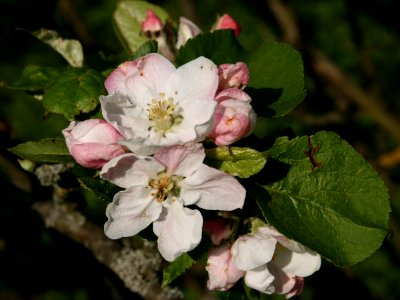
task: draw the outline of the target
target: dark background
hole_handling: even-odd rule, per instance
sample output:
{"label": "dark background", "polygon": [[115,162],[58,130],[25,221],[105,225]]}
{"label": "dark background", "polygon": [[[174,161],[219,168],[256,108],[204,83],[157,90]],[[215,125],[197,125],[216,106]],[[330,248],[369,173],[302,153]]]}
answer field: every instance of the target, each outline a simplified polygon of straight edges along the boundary
{"label": "dark background", "polygon": [[[391,237],[385,240],[380,250],[364,261],[350,268],[340,269],[325,261],[320,271],[306,279],[306,286],[299,299],[400,299],[400,293],[400,217],[400,128],[399,124],[400,98],[399,70],[400,66],[400,24],[398,20],[395,0],[362,0],[346,1],[342,0],[242,1],[183,1],[152,1],[161,6],[176,20],[183,15],[193,20],[205,31],[209,30],[218,14],[228,13],[240,23],[242,30],[239,40],[247,49],[253,49],[264,39],[274,39],[291,43],[302,53],[305,66],[307,94],[305,101],[286,117],[268,121],[270,135],[291,132],[299,135],[312,134],[320,130],[333,130],[352,144],[373,166],[388,185],[393,210],[390,221]],[[113,273],[98,263],[89,252],[80,245],[55,231],[46,229],[41,219],[31,208],[32,203],[50,198],[49,189],[40,187],[35,176],[21,170],[15,156],[6,150],[21,142],[59,136],[68,123],[63,117],[55,115],[45,116],[40,102],[24,92],[0,88],[0,177],[2,189],[0,199],[0,299],[137,299],[123,285]],[[7,83],[17,80],[26,65],[67,66],[62,57],[28,33],[42,28],[55,29],[65,38],[79,39],[83,45],[86,59],[94,64],[100,55],[119,55],[123,50],[114,34],[111,20],[115,2],[110,0],[96,1],[61,0],[57,1],[0,0],[0,81]],[[104,204],[87,192],[80,203],[86,210],[95,207],[92,218],[101,225],[106,217],[102,215]],[[191,287],[204,286],[205,274],[189,274],[184,278],[188,284],[187,299],[204,299],[212,296],[194,292]],[[331,69],[321,71],[318,66],[328,62]],[[333,70],[340,70],[338,82],[332,74]],[[198,283],[194,285],[191,275]]]}

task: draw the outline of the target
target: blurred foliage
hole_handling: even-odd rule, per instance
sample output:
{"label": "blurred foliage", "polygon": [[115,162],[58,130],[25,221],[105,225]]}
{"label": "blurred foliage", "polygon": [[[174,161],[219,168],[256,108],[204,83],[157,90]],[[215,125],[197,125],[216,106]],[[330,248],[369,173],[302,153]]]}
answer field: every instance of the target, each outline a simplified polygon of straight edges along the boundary
{"label": "blurred foliage", "polygon": [[[400,86],[397,81],[400,67],[400,24],[397,19],[396,1],[346,0],[283,0],[292,9],[298,23],[301,39],[300,49],[305,65],[307,93],[306,100],[287,116],[281,119],[263,120],[269,131],[259,133],[268,136],[313,134],[318,130],[333,130],[352,144],[378,171],[389,187],[392,198],[393,210],[390,225],[394,233],[372,257],[350,268],[338,269],[326,261],[318,273],[306,279],[305,289],[298,299],[334,299],[345,297],[352,299],[400,299],[400,162],[395,160],[388,167],[377,164],[382,155],[399,147],[394,138],[381,129],[377,123],[354,104],[347,101],[341,93],[330,87],[314,73],[309,51],[318,49],[339,66],[369,94],[378,100],[396,117],[400,115]],[[0,299],[136,299],[110,271],[104,268],[81,246],[53,231],[48,231],[40,219],[30,208],[33,201],[51,198],[47,189],[40,188],[36,179],[30,175],[34,193],[27,193],[15,186],[14,169],[19,168],[15,156],[5,150],[21,142],[59,136],[69,122],[59,115],[45,115],[40,100],[20,91],[0,89],[0,179],[4,186],[0,203]],[[60,55],[25,31],[34,31],[44,28],[57,30],[64,38],[79,40],[82,44],[86,63],[97,70],[115,67],[125,54],[113,30],[112,17],[116,2],[109,0],[60,0],[56,1],[0,0],[0,80],[10,84],[18,79],[27,65],[54,67],[67,65]],[[230,13],[240,24],[243,30],[238,40],[249,50],[255,49],[263,39],[281,39],[282,31],[269,5],[272,1],[209,0],[199,1],[160,0],[151,2],[163,7],[175,21],[181,14],[191,19],[207,32],[219,14]],[[187,291],[186,299],[201,299],[206,280],[205,272],[195,268],[178,283]],[[89,190],[76,201],[80,210],[93,211],[89,218],[100,225],[104,222],[104,203],[94,197]],[[94,214],[92,207],[102,207]],[[66,182],[72,178],[63,178]]]}

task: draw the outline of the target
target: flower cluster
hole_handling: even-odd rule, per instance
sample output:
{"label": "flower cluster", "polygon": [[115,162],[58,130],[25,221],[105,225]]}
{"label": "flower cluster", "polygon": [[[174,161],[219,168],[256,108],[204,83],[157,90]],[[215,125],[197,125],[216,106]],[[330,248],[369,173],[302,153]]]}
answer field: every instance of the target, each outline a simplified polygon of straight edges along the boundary
{"label": "flower cluster", "polygon": [[[304,282],[304,277],[311,275],[320,268],[321,260],[319,255],[300,244],[287,238],[270,226],[263,224],[257,228],[251,233],[239,237],[233,244],[228,242],[210,251],[206,268],[209,274],[208,288],[211,290],[218,290],[225,291],[232,287],[239,279],[243,277],[247,286],[267,294],[282,294],[289,298],[299,294],[302,290]],[[220,233],[223,231],[220,227],[215,230]],[[262,223],[258,219],[256,223]],[[226,228],[225,232],[230,230]]]}
{"label": "flower cluster", "polygon": [[[255,127],[256,115],[251,105],[251,99],[244,89],[249,80],[249,70],[245,63],[215,65],[210,59],[199,57],[177,68],[169,59],[173,52],[165,45],[164,26],[160,18],[150,9],[141,25],[143,34],[158,41],[160,51],[163,55],[152,53],[121,64],[109,74],[104,84],[108,94],[100,97],[101,110],[104,119],[91,119],[79,122],[73,121],[63,132],[68,149],[78,164],[88,168],[99,169],[100,178],[122,188],[108,205],[106,211],[107,221],[104,226],[105,234],[112,239],[134,236],[152,224],[161,255],[168,261],[173,261],[182,254],[195,248],[201,241],[203,232],[208,233],[215,244],[224,243],[210,251],[207,269],[209,273],[208,289],[227,290],[243,276],[248,286],[265,293],[280,293],[289,296],[297,294],[301,291],[304,277],[317,270],[321,261],[318,255],[285,237],[266,225],[251,234],[241,236],[233,243],[222,241],[235,237],[237,233],[228,219],[208,220],[203,221],[202,210],[211,210],[225,212],[243,208],[247,192],[235,177],[205,164],[205,145],[228,146],[249,135]],[[182,17],[178,28],[176,48],[180,47],[188,40],[201,32],[199,28],[189,20]],[[229,15],[222,15],[211,30],[232,29],[236,35],[240,32],[239,26]]]}

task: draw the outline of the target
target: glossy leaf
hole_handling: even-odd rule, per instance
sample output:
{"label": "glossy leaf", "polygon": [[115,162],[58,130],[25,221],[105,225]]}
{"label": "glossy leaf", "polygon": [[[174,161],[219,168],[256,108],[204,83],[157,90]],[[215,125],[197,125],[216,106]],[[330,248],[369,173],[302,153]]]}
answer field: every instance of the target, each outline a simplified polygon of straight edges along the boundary
{"label": "glossy leaf", "polygon": [[53,138],[49,138],[34,142],[32,141],[20,144],[8,150],[21,158],[37,162],[48,163],[65,163],[74,161],[68,150],[64,139]]}
{"label": "glossy leaf", "polygon": [[157,53],[158,49],[158,45],[157,41],[151,40],[149,40],[140,46],[134,54],[130,58],[130,60],[133,60],[146,55],[150,53]]}
{"label": "glossy leaf", "polygon": [[79,177],[78,180],[82,187],[93,191],[98,197],[100,199],[106,202],[111,202],[113,199],[114,195],[120,191],[121,191],[121,188],[105,180],[99,179],[101,178],[85,177]]}
{"label": "glossy leaf", "polygon": [[264,154],[253,149],[246,147],[217,147],[217,148],[205,150],[207,155],[206,162],[208,165],[221,170],[229,174],[243,178],[247,178],[253,175],[258,173],[264,166],[266,162],[266,158]]}
{"label": "glossy leaf", "polygon": [[61,73],[60,70],[52,67],[48,67],[32,65],[29,65],[24,68],[20,79],[11,84],[7,84],[6,87],[12,89],[23,90],[31,92],[41,92],[48,88],[58,77]]}
{"label": "glossy leaf", "polygon": [[301,56],[294,48],[287,44],[270,41],[266,41],[253,53],[251,53],[247,62],[250,70],[250,81],[245,91],[249,93],[253,100],[252,104],[258,116],[278,117],[287,114],[297,105],[302,102],[305,96],[303,66]]}
{"label": "glossy leaf", "polygon": [[239,61],[243,61],[246,53],[244,48],[237,41],[232,30],[219,30],[212,32],[198,35],[192,39],[189,39],[179,50],[174,61],[179,65],[184,64],[201,56],[208,58],[216,64],[231,63],[235,63]]}
{"label": "glossy leaf", "polygon": [[185,253],[181,255],[177,258],[177,259],[169,264],[163,271],[163,275],[162,286],[164,287],[168,285],[175,279],[181,275],[195,263],[195,260],[190,256],[186,253]]}
{"label": "glossy leaf", "polygon": [[291,166],[287,176],[276,182],[268,185],[264,185],[262,189],[252,191],[267,221],[288,237],[294,239],[316,251],[333,263],[340,266],[346,266],[354,264],[364,259],[377,250],[388,232],[387,225],[390,210],[386,186],[369,164],[345,141],[336,134],[331,132],[320,132],[310,137],[300,137],[290,140],[285,137],[279,138],[268,152],[269,156]]}
{"label": "glossy leaf", "polygon": [[63,115],[69,120],[73,120],[75,116],[81,113],[87,113],[93,111],[99,103],[98,99],[101,94],[105,94],[103,83],[104,79],[103,75],[93,70],[75,69],[68,69],[56,80],[46,92],[43,97],[43,104],[47,113],[58,113]]}

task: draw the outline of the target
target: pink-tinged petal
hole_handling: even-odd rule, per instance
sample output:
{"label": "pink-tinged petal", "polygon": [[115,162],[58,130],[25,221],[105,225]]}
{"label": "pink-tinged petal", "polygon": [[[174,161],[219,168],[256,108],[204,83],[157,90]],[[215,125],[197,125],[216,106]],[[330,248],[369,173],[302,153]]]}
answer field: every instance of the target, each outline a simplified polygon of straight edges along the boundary
{"label": "pink-tinged petal", "polygon": [[132,153],[128,153],[114,158],[104,165],[100,173],[101,178],[109,181],[123,188],[126,188],[134,186],[147,186],[150,179],[155,178],[159,172],[163,171],[165,167],[152,157],[139,157]]}
{"label": "pink-tinged petal", "polygon": [[78,164],[88,168],[100,168],[111,159],[126,152],[121,145],[117,144],[118,142],[123,140],[124,138],[112,124],[100,119],[89,119],[81,122],[71,122],[68,128],[64,129],[62,132],[65,138],[67,148]]}
{"label": "pink-tinged petal", "polygon": [[266,264],[263,265],[252,270],[247,271],[245,277],[244,276],[245,282],[245,284],[249,287],[255,289],[259,291],[267,294],[271,294],[275,292],[275,288],[272,284],[275,278],[274,277],[269,271]]}
{"label": "pink-tinged petal", "polygon": [[250,102],[251,100],[250,96],[245,92],[242,90],[238,88],[227,88],[218,93],[215,99],[218,103],[222,103],[220,102],[231,99],[238,100],[245,102]]}
{"label": "pink-tinged petal", "polygon": [[[217,66],[210,60],[204,57],[200,57],[179,67],[175,73],[168,79],[166,93],[168,97],[172,97],[179,105],[186,101],[202,100],[203,101],[214,101],[215,93],[217,88],[218,82]],[[184,117],[193,117],[184,115]]]}
{"label": "pink-tinged petal", "polygon": [[215,113],[213,127],[208,137],[212,139],[214,143],[220,146],[224,146],[229,145],[250,134],[255,125],[256,119],[256,115],[250,104],[247,102],[238,101],[229,99],[224,101],[219,104]]}
{"label": "pink-tinged petal", "polygon": [[226,14],[224,14],[218,19],[216,23],[213,27],[214,29],[219,30],[226,29],[230,29],[234,30],[234,34],[237,36],[239,35],[241,30],[240,27],[240,26],[237,21],[233,19],[230,15]]}
{"label": "pink-tinged petal", "polygon": [[208,258],[206,269],[208,271],[209,279],[207,283],[208,290],[216,290],[225,291],[231,288],[240,278],[244,276],[245,272],[236,268],[232,261],[232,256],[230,250],[231,245],[227,244],[220,247],[212,249],[209,253]]}
{"label": "pink-tinged petal", "polygon": [[181,190],[180,197],[186,206],[187,205],[194,204],[201,208],[211,210],[220,210],[229,211],[240,208],[243,206],[246,194],[246,190],[242,186],[234,177],[216,169],[214,169],[203,164],[191,176],[187,177],[179,183]]}
{"label": "pink-tinged petal", "polygon": [[160,149],[154,156],[154,157],[165,166],[169,174],[173,175],[172,174],[185,177],[189,176],[197,169],[201,166],[205,157],[204,149],[202,144],[187,144],[185,145],[178,145]]}
{"label": "pink-tinged petal", "polygon": [[219,81],[219,85],[218,89],[219,91],[230,88],[241,88],[248,83],[250,75],[249,74],[249,70],[246,64],[242,62],[239,62],[235,64],[223,64],[218,66]]}
{"label": "pink-tinged petal", "polygon": [[142,32],[151,31],[149,32],[154,32],[161,31],[163,27],[163,24],[160,18],[150,9],[148,9],[147,12],[146,18],[141,24],[141,28]]}
{"label": "pink-tinged petal", "polygon": [[108,220],[104,226],[105,233],[109,238],[114,239],[125,237],[134,236],[153,222],[158,219],[162,210],[162,205],[156,201],[154,201],[147,188],[143,186],[134,186],[116,194],[112,203],[107,206],[106,213]]}
{"label": "pink-tinged petal", "polygon": [[74,158],[78,164],[87,168],[97,169],[100,168],[109,161],[115,157],[119,156],[125,153],[125,151],[122,146],[117,144],[111,145],[107,145],[95,143],[87,143],[83,144],[76,144],[72,146],[71,150],[71,154]]}
{"label": "pink-tinged petal", "polygon": [[201,33],[201,31],[199,27],[195,24],[186,18],[184,17],[180,17],[179,23],[177,40],[176,47],[178,49],[183,45],[190,39]]}
{"label": "pink-tinged petal", "polygon": [[285,273],[295,275],[301,277],[305,277],[310,275],[319,270],[321,264],[321,260],[320,255],[310,250],[307,252],[301,253],[293,252],[282,246],[278,246],[276,254],[272,263],[278,268],[283,270]]}
{"label": "pink-tinged petal", "polygon": [[237,267],[242,270],[248,271],[258,267],[264,265],[271,260],[275,252],[276,240],[271,236],[256,232],[255,234],[242,236],[236,240],[232,247],[232,254],[234,257],[234,262]]}
{"label": "pink-tinged petal", "polygon": [[[141,87],[145,82],[154,92],[154,97],[160,93],[165,93],[166,83],[171,76],[176,72],[176,68],[169,60],[162,56],[158,54],[154,53],[150,53],[143,57],[138,60],[138,66],[139,72],[137,76],[134,77],[142,79],[144,80],[137,83],[135,82],[128,83],[128,89],[130,93],[134,92],[139,99],[141,93],[135,93],[136,90],[136,89]],[[152,100],[148,98],[147,103]]]}
{"label": "pink-tinged petal", "polygon": [[232,224],[232,222],[226,219],[222,218],[221,218],[209,220],[204,221],[204,223],[203,228],[204,232],[210,236],[211,240],[214,245],[218,245],[224,240],[228,239],[231,235],[233,231]]}
{"label": "pink-tinged petal", "polygon": [[304,287],[304,278],[302,277],[297,277],[296,275],[295,280],[295,284],[291,290],[285,294],[285,297],[288,299],[294,296],[295,296],[299,295],[302,291]]}
{"label": "pink-tinged petal", "polygon": [[106,90],[110,94],[117,92],[127,95],[127,89],[126,84],[127,78],[131,77],[137,74],[139,71],[137,67],[139,61],[126,61],[121,64],[113,71],[110,74],[107,78],[104,83]]}
{"label": "pink-tinged petal", "polygon": [[172,200],[172,202],[164,208],[162,213],[159,219],[153,223],[153,230],[158,238],[158,248],[162,256],[168,261],[172,261],[182,254],[195,248],[200,243],[202,232],[203,219],[199,211],[186,208],[177,200]]}

